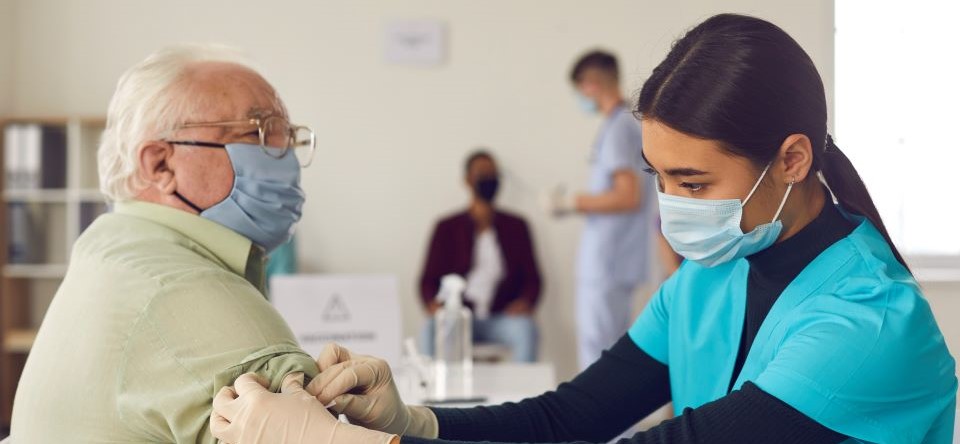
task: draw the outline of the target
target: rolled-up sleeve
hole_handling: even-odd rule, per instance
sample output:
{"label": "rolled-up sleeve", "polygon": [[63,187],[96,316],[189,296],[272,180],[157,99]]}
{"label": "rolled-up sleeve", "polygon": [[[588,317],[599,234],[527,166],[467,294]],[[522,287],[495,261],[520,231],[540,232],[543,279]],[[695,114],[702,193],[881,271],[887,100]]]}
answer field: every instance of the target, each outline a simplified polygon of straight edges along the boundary
{"label": "rolled-up sleeve", "polygon": [[182,279],[159,288],[156,296],[143,310],[125,342],[119,345],[124,348],[117,386],[117,406],[127,427],[158,442],[216,442],[208,430],[213,397],[222,387],[230,385],[243,373],[255,372],[270,380],[270,390],[276,391],[286,374],[303,371],[308,381],[318,373],[316,361],[301,349],[284,321],[259,292],[240,278],[222,275],[196,279]]}

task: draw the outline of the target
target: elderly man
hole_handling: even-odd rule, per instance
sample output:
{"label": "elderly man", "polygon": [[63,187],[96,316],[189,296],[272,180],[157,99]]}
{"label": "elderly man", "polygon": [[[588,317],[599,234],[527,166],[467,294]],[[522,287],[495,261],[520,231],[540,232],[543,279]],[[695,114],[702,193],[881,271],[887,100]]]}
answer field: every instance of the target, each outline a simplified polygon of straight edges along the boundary
{"label": "elderly man", "polygon": [[[213,395],[245,372],[254,372],[274,391],[301,372],[312,378],[318,372],[316,362],[301,350],[288,327],[263,296],[264,255],[289,239],[301,214],[304,194],[300,187],[300,169],[311,161],[315,140],[310,129],[289,124],[285,108],[270,83],[220,48],[184,46],[160,51],[130,69],[121,78],[109,108],[106,130],[98,153],[101,189],[113,203],[114,211],[97,219],[75,244],[68,272],[45,318],[19,384],[13,412],[12,439],[20,443],[87,442],[215,442],[208,428]],[[364,429],[342,427],[340,433],[370,434]]]}

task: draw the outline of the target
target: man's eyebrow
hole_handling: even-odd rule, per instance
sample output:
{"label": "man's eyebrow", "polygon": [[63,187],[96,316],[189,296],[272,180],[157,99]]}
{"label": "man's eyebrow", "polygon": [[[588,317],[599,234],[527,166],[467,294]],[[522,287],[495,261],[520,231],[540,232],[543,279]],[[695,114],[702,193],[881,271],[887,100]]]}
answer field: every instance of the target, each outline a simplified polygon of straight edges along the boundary
{"label": "man's eyebrow", "polygon": [[278,113],[274,109],[259,108],[253,108],[248,111],[247,116],[250,118],[260,118],[260,119],[272,116]]}
{"label": "man's eyebrow", "polygon": [[[709,173],[690,167],[679,167],[677,168],[671,168],[664,171],[664,174],[671,176],[696,176],[705,175]],[[646,157],[645,154],[641,153],[644,162],[651,168],[649,169],[656,170]]]}

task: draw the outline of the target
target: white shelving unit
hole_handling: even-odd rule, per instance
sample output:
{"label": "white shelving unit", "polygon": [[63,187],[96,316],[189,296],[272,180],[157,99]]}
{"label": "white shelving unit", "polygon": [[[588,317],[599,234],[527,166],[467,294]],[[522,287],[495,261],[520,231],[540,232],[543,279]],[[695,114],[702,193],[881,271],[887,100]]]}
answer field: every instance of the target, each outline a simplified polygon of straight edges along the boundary
{"label": "white shelving unit", "polygon": [[[36,331],[53,295],[65,274],[72,245],[89,223],[99,214],[106,211],[105,201],[99,191],[96,164],[96,152],[105,122],[104,118],[72,117],[34,118],[29,117],[16,117],[0,120],[0,135],[11,125],[32,124],[63,129],[66,135],[65,159],[42,159],[42,162],[61,162],[60,166],[65,166],[65,188],[6,189],[7,180],[1,180],[3,207],[0,229],[0,318],[0,427],[9,426],[13,397],[24,363],[36,336]],[[30,229],[36,231],[27,244],[32,253],[29,259],[11,263],[10,250],[12,223],[23,225],[23,219],[18,222],[12,221],[10,211],[12,204],[29,213]]]}

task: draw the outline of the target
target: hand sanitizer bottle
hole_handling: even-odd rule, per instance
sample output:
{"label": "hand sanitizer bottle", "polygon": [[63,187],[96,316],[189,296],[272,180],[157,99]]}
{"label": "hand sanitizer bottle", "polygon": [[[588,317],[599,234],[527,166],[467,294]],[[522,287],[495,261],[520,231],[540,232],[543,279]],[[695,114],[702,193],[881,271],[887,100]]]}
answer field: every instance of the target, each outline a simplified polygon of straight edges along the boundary
{"label": "hand sanitizer bottle", "polygon": [[452,274],[442,277],[439,299],[443,303],[443,307],[435,312],[435,363],[434,398],[438,400],[462,399],[471,398],[473,394],[472,327],[472,316],[470,310],[463,305],[463,293],[466,287],[466,281],[459,275]]}

